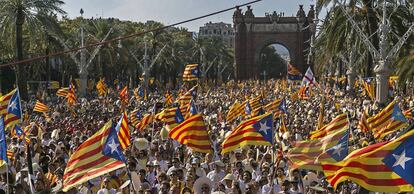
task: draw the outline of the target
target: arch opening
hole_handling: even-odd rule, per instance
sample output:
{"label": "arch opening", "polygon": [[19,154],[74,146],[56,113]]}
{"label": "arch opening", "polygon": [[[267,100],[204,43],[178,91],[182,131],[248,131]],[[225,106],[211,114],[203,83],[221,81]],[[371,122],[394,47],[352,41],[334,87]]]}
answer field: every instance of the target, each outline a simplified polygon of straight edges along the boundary
{"label": "arch opening", "polygon": [[259,57],[259,67],[258,69],[262,80],[263,79],[268,79],[273,78],[280,79],[286,76],[287,72],[287,66],[291,58],[291,55],[288,48],[285,46],[279,43],[272,43],[263,47],[260,52]]}

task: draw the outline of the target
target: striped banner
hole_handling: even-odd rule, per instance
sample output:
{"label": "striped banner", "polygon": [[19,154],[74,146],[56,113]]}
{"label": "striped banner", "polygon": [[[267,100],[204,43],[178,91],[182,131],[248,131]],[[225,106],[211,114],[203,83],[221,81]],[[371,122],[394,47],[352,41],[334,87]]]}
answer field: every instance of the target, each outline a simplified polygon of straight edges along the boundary
{"label": "striped banner", "polygon": [[14,89],[14,90],[5,95],[0,97],[0,115],[5,115],[7,112],[7,108],[9,104],[10,100],[13,95],[17,90],[18,89]]}
{"label": "striped banner", "polygon": [[202,153],[213,153],[212,144],[208,135],[207,129],[201,114],[195,114],[189,118],[172,129],[169,133],[169,137],[176,140],[182,144],[186,145],[194,151]]}
{"label": "striped banner", "polygon": [[346,127],[349,127],[349,121],[346,114],[341,114],[333,119],[331,122],[324,126],[320,129],[315,131],[310,132],[310,139],[316,139],[321,138],[325,136],[329,133],[336,130]]}
{"label": "striped banner", "polygon": [[271,143],[264,138],[264,136],[260,133],[258,131],[254,126],[256,123],[260,122],[260,120],[272,114],[270,113],[267,114],[258,116],[245,121],[244,121],[236,127],[228,137],[223,141],[222,146],[222,150],[221,154],[224,154],[232,151],[238,148],[248,145],[256,145],[271,146]]}
{"label": "striped banner", "polygon": [[152,114],[146,114],[142,119],[136,126],[135,124],[135,128],[141,131],[141,132],[144,131],[144,130],[148,125],[152,123],[154,119],[154,115]]}
{"label": "striped banner", "polygon": [[69,89],[67,86],[66,88],[62,88],[58,89],[58,91],[56,93],[57,96],[64,97],[66,98],[68,94],[69,90]]}
{"label": "striped banner", "polygon": [[368,119],[369,128],[372,130],[376,139],[381,139],[387,135],[407,126],[408,125],[406,122],[402,122],[398,120],[393,120],[393,115],[394,111],[399,111],[395,109],[399,109],[398,104],[397,105],[395,100],[377,114],[369,118]]}
{"label": "striped banner", "polygon": [[339,141],[347,132],[349,126],[345,126],[343,127],[331,132],[322,138],[312,140],[298,141],[294,143],[291,150],[289,150],[287,157],[293,168],[307,169],[312,170],[322,170],[321,162],[337,162],[330,155],[326,153],[326,151],[337,145]]}
{"label": "striped banner", "polygon": [[189,64],[187,65],[186,66],[183,75],[183,81],[197,81],[199,77],[200,72],[199,69],[198,64]]}
{"label": "striped banner", "polygon": [[105,174],[120,168],[125,167],[124,163],[120,161],[102,154],[102,150],[110,131],[113,122],[109,121],[98,131],[88,139],[82,143],[70,157],[67,163],[64,174],[63,179],[63,191],[66,192],[73,188],[78,186],[82,184],[87,181]]}
{"label": "striped banner", "polygon": [[119,121],[116,128],[118,135],[119,141],[121,145],[121,149],[123,150],[127,148],[131,143],[130,139],[131,139],[130,129],[129,129],[127,116],[126,112],[124,112]]}
{"label": "striped banner", "polygon": [[236,101],[230,108],[227,114],[226,120],[228,123],[232,123],[239,115],[239,114],[238,110],[241,105]]}
{"label": "striped banner", "polygon": [[38,112],[45,113],[49,111],[49,107],[46,105],[42,103],[38,100],[37,101],[35,105],[33,110],[34,112]]}
{"label": "striped banner", "polygon": [[368,116],[368,115],[367,111],[364,110],[358,123],[358,127],[363,133],[367,133],[367,132],[371,131],[369,125],[368,120],[367,122]]}
{"label": "striped banner", "polygon": [[338,187],[339,183],[349,180],[354,182],[370,191],[383,193],[384,192],[388,193],[395,192],[412,192],[414,188],[411,184],[408,183],[397,174],[384,164],[383,159],[399,146],[403,140],[413,135],[414,134],[414,130],[412,130],[391,142],[382,142],[360,149],[356,150],[353,152],[341,162],[333,163],[323,163],[322,167],[327,179],[334,188]]}

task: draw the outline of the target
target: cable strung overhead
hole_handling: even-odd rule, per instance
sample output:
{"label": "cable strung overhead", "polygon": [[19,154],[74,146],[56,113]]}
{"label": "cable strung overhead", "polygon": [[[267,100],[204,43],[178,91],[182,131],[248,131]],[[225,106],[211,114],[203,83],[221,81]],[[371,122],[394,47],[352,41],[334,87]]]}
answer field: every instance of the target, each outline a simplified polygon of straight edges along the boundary
{"label": "cable strung overhead", "polygon": [[80,50],[89,48],[110,43],[116,41],[122,40],[134,37],[143,35],[147,33],[154,32],[162,30],[179,25],[190,22],[222,13],[241,7],[256,3],[261,1],[263,0],[255,0],[250,2],[239,5],[229,8],[218,11],[212,13],[197,17],[182,21],[158,28],[153,29],[142,32],[130,34],[128,35],[118,37],[113,39],[91,44],[85,46],[61,51],[48,54],[48,55],[39,56],[27,59],[12,62],[0,65],[0,68],[27,63],[44,59],[48,57],[56,56],[69,53],[78,51]]}

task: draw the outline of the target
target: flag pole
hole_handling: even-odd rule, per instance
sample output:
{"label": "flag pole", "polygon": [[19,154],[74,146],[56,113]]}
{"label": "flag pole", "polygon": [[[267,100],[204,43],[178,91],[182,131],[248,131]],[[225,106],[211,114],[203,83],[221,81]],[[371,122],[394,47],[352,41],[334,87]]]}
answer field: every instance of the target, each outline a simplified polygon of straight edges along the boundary
{"label": "flag pole", "polygon": [[6,193],[9,194],[9,175],[8,162],[6,162]]}

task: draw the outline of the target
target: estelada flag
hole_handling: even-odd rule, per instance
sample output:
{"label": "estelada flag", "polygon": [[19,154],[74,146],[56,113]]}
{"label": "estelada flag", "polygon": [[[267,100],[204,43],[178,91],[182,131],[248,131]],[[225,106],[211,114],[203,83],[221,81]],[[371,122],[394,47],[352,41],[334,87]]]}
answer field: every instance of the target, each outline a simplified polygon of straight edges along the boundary
{"label": "estelada flag", "polygon": [[273,113],[268,113],[268,114],[257,116],[243,122],[236,127],[229,136],[228,135],[222,144],[222,154],[224,154],[232,151],[243,146],[250,145],[256,145],[271,146],[273,143]]}
{"label": "estelada flag", "polygon": [[[120,168],[125,167],[125,163],[113,155],[121,155],[122,153],[116,133],[111,121],[109,121],[98,131],[80,145],[70,157],[67,163],[63,177],[63,191],[66,192],[73,188],[78,186],[90,180]],[[110,153],[105,152],[109,147]]]}
{"label": "estelada flag", "polygon": [[208,135],[207,128],[205,124],[201,114],[196,114],[191,116],[187,119],[172,129],[169,133],[169,137],[176,140],[182,144],[186,145],[194,151],[204,153],[213,153],[212,145],[211,141]]}
{"label": "estelada flag", "polygon": [[[409,174],[412,176],[413,169],[408,166],[412,164],[412,151],[408,149],[400,150],[406,146],[400,147],[407,142],[414,142],[413,136],[414,132],[413,129],[400,137],[390,142],[383,142],[371,145],[354,151],[347,156],[343,161],[335,163],[322,163],[323,170],[330,184],[336,189],[341,182],[350,180],[370,191],[377,192],[385,192],[389,193],[394,192],[410,192],[414,190],[414,187],[406,180],[397,173],[402,170],[406,173],[401,175]],[[399,153],[394,152],[400,149]]]}
{"label": "estelada flag", "polygon": [[183,81],[196,81],[200,77],[200,73],[199,66],[198,64],[189,64],[187,65],[186,66],[183,75]]}

